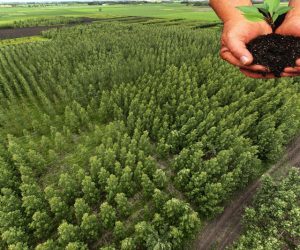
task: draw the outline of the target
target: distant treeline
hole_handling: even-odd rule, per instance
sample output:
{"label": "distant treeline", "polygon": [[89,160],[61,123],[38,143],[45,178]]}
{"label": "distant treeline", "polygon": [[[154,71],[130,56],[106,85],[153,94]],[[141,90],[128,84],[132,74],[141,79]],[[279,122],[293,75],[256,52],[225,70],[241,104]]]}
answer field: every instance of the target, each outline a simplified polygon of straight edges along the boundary
{"label": "distant treeline", "polygon": [[[110,1],[99,1],[87,2],[88,5],[100,5],[107,4],[111,5],[118,4],[156,4],[155,2],[143,1],[114,1],[108,0]],[[162,3],[172,3],[172,1],[161,1],[163,2],[159,2]]]}
{"label": "distant treeline", "polygon": [[[118,4],[142,4],[140,3],[147,4],[152,4],[152,2],[144,1],[94,1],[92,2],[87,2],[88,5],[100,5],[107,4],[111,5]],[[162,3],[172,3],[169,1],[162,1]]]}
{"label": "distant treeline", "polygon": [[[22,3],[14,3],[8,4],[12,7],[16,7],[21,5],[23,6],[25,5],[29,7],[41,7],[57,5],[66,5],[81,4],[96,5],[111,4],[109,5],[118,4],[154,4],[152,3],[157,4],[157,2],[141,1],[125,1],[119,0],[121,1],[106,0],[108,1],[92,1],[80,2],[76,1],[72,2],[63,2],[65,1],[52,3],[50,2],[39,3],[33,2],[27,2],[26,4]],[[209,1],[194,1],[185,0],[181,1],[182,4],[198,6],[207,6],[209,5]],[[174,3],[174,1],[171,1],[168,0],[164,1],[159,2],[161,3]]]}
{"label": "distant treeline", "polygon": [[[28,2],[26,5],[29,7],[51,6],[55,5],[70,4],[83,4],[94,5],[113,4],[135,4],[148,3],[150,4],[154,2],[144,1],[117,1],[109,0],[107,1],[92,1],[80,2],[76,1],[72,2],[66,2],[64,1],[52,3],[52,2],[39,3],[33,2]],[[197,6],[207,6],[209,5],[209,1],[194,1],[184,0],[180,2],[183,4]],[[12,7],[16,7],[20,5],[24,5],[24,3],[21,4],[16,2],[8,4]],[[175,1],[169,0],[171,1],[165,0],[167,1],[163,1],[160,3],[172,3]],[[261,0],[253,0],[254,5],[256,3],[260,3],[263,1]],[[290,0],[281,0],[281,2],[287,2]]]}
{"label": "distant treeline", "polygon": [[[46,3],[41,3],[29,2],[25,4],[23,3],[16,3],[10,4],[8,5],[12,7],[25,6],[25,5],[28,7],[42,7],[51,6],[56,5],[54,6],[65,5],[83,4],[94,5],[100,5],[107,4],[111,5],[118,4],[154,4],[154,2],[144,1],[117,1],[110,0],[106,1],[95,1],[89,2],[91,1],[83,2],[76,2],[78,1],[70,2],[60,2],[50,3],[52,2]],[[169,1],[168,0],[164,1],[159,2],[161,3],[173,3],[173,1]]]}
{"label": "distant treeline", "polygon": [[209,6],[209,1],[198,1],[200,2],[192,1],[185,0],[180,2],[183,4],[197,6]]}
{"label": "distant treeline", "polygon": [[[183,4],[197,6],[209,6],[209,1],[194,1],[184,0],[180,2]],[[255,4],[262,3],[262,0],[252,0],[252,3]],[[289,0],[281,0],[281,2],[289,2]]]}

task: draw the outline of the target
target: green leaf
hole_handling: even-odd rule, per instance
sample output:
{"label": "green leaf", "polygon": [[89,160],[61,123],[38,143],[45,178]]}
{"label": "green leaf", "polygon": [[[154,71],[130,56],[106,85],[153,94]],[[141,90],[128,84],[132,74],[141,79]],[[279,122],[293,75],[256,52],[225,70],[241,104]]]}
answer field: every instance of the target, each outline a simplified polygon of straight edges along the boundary
{"label": "green leaf", "polygon": [[274,24],[275,22],[279,16],[278,13],[275,12],[272,18],[273,22]]}
{"label": "green leaf", "polygon": [[268,4],[269,8],[268,7],[269,12],[271,15],[272,17],[275,11],[280,5],[280,0],[265,0],[265,3]]}
{"label": "green leaf", "polygon": [[257,14],[252,14],[246,13],[248,14],[244,14],[244,17],[248,20],[253,22],[257,22],[265,20],[264,19],[264,17],[261,13]]}
{"label": "green leaf", "polygon": [[240,6],[236,8],[239,9],[241,11],[246,14],[255,13],[253,14],[259,13],[258,8],[257,8],[253,6]]}
{"label": "green leaf", "polygon": [[257,8],[264,8],[265,7],[264,4],[255,4],[254,6]]}
{"label": "green leaf", "polygon": [[269,7],[268,3],[264,2],[264,4],[263,4],[265,9],[268,11],[269,11]]}
{"label": "green leaf", "polygon": [[264,18],[263,14],[259,12],[258,8],[257,8],[253,6],[240,6],[236,8],[243,12],[243,14],[247,20],[255,22],[264,20]]}
{"label": "green leaf", "polygon": [[258,9],[265,14],[267,16],[269,16],[269,14],[268,10],[262,7]]}
{"label": "green leaf", "polygon": [[279,15],[278,16],[282,15],[286,13],[292,9],[293,9],[293,7],[287,6],[280,6],[276,9],[275,13]]}

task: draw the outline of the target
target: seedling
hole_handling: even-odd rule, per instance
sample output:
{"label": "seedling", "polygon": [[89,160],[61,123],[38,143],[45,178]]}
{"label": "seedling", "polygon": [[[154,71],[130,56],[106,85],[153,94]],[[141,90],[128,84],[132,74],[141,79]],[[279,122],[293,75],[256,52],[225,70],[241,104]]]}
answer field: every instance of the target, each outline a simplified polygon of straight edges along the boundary
{"label": "seedling", "polygon": [[266,21],[272,28],[274,32],[275,29],[275,23],[278,18],[279,17],[292,9],[292,7],[288,6],[280,6],[280,0],[265,0],[263,4],[259,4],[254,6],[241,6],[237,7],[239,10],[243,12],[243,14],[247,20],[255,22],[264,21],[262,20]]}

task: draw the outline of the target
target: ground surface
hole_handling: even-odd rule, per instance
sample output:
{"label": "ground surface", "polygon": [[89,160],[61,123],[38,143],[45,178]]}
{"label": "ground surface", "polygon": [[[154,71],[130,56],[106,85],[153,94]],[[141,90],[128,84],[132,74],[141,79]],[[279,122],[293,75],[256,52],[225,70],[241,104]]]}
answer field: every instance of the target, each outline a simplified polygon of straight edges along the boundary
{"label": "ground surface", "polygon": [[197,20],[214,21],[218,20],[217,16],[214,14],[210,8],[206,7],[187,6],[182,4],[154,4],[150,5],[144,4],[138,5],[114,5],[106,6],[102,7],[102,13],[110,15],[114,15],[145,16],[155,17],[174,18],[179,18]]}
{"label": "ground surface", "polygon": [[88,24],[94,22],[116,22],[129,23],[127,24],[134,23],[139,23],[147,25],[147,24],[164,25],[166,26],[171,25],[184,25],[188,28],[205,28],[216,27],[220,25],[220,22],[211,22],[196,20],[174,19],[168,19],[151,17],[133,16],[126,16],[122,17],[97,18],[89,18],[85,17],[79,22],[75,24],[60,25],[48,26],[26,27],[20,28],[0,28],[0,39],[11,39],[25,37],[37,36],[41,35],[42,31],[44,31],[53,28],[59,28],[67,26],[71,26],[81,24]]}
{"label": "ground surface", "polygon": [[[81,6],[81,9],[77,11],[72,9],[72,6],[67,9],[53,10],[61,6],[49,7],[45,7],[44,10],[39,8],[18,8],[12,8],[9,12],[7,9],[7,15],[3,19],[2,8],[0,10],[0,23],[24,18],[41,17],[36,15],[44,13],[47,16],[61,15],[82,16],[88,16],[99,15],[103,17],[108,16],[116,16],[121,15],[163,17],[171,19],[178,18],[196,19],[210,21],[217,20],[214,14],[207,9],[181,5],[167,5],[159,4],[155,5],[133,5],[129,6],[123,5],[107,6],[101,7],[103,11],[99,12],[99,6],[94,7],[86,6],[87,8]],[[258,180],[237,196],[225,210],[223,214],[207,224],[195,242],[194,249],[203,249],[208,250],[214,247],[214,249],[223,249],[234,241],[241,231],[241,223],[240,223],[244,208],[248,205],[260,184],[260,180]],[[299,165],[300,161],[300,138],[290,145],[287,152],[282,160],[268,171],[270,174],[279,176],[285,173],[287,163],[293,165]],[[34,35],[40,32],[44,27],[19,29],[16,29],[5,32],[12,33],[20,32],[20,37]],[[173,186],[167,187],[172,190]],[[0,30],[0,38],[2,38]]]}
{"label": "ground surface", "polygon": [[[7,39],[16,38],[33,36],[40,35],[42,31],[49,30],[47,29],[58,27],[62,27],[60,26],[40,26],[36,27],[32,27],[16,28],[10,28],[0,29],[0,39]],[[80,21],[81,25],[83,23],[90,23],[98,19],[87,18],[85,18]],[[73,25],[69,25],[67,26],[71,26]]]}
{"label": "ground surface", "polygon": [[[243,213],[245,207],[249,205],[261,183],[261,178],[253,183],[240,194],[225,208],[223,213],[219,216],[207,224],[202,231],[198,236],[193,245],[193,248],[197,250],[205,250],[216,249],[221,250],[232,244],[239,236],[242,228],[241,221]],[[286,152],[282,159],[276,164],[269,169],[266,174],[276,177],[285,173],[288,166],[293,166],[300,167],[300,137],[299,137],[291,142],[287,148]]]}
{"label": "ground surface", "polygon": [[[180,18],[194,20],[217,21],[217,17],[210,8],[204,7],[186,6],[182,4],[150,4],[128,5],[118,5],[94,6],[80,4],[76,5],[49,6],[43,7],[0,7],[0,26],[12,24],[15,21],[24,20],[34,18],[43,18],[59,16],[86,17],[97,17],[120,16],[143,16],[169,18]],[[102,11],[98,11],[100,7]]]}
{"label": "ground surface", "polygon": [[7,39],[24,37],[31,36],[35,36],[40,34],[41,32],[46,30],[50,28],[48,27],[29,27],[27,28],[18,28],[0,29],[0,39]]}

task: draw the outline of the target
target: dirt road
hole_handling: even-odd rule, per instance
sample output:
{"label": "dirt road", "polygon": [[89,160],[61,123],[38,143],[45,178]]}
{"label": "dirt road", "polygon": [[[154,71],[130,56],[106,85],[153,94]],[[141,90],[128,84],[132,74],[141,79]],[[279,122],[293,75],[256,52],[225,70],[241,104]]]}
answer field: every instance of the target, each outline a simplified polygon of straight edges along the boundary
{"label": "dirt road", "polygon": [[[207,224],[202,231],[198,236],[195,241],[193,245],[193,249],[198,250],[208,250],[212,249],[217,250],[221,250],[232,244],[234,240],[238,237],[241,231],[241,221],[244,209],[249,204],[261,183],[261,179],[260,179],[253,183],[240,194],[225,208],[223,213],[215,219]],[[300,137],[291,142],[287,148],[287,150],[281,161],[280,161],[269,169],[266,174],[274,175],[287,165],[295,166],[300,167]]]}
{"label": "dirt road", "polygon": [[43,26],[34,27],[14,28],[8,28],[0,29],[0,39],[10,39],[24,37],[39,35],[40,35],[42,31],[45,31],[52,28],[59,28],[72,26],[80,24],[86,24],[94,22],[92,21],[96,21],[99,19],[89,18],[82,18],[73,23],[63,25]]}

